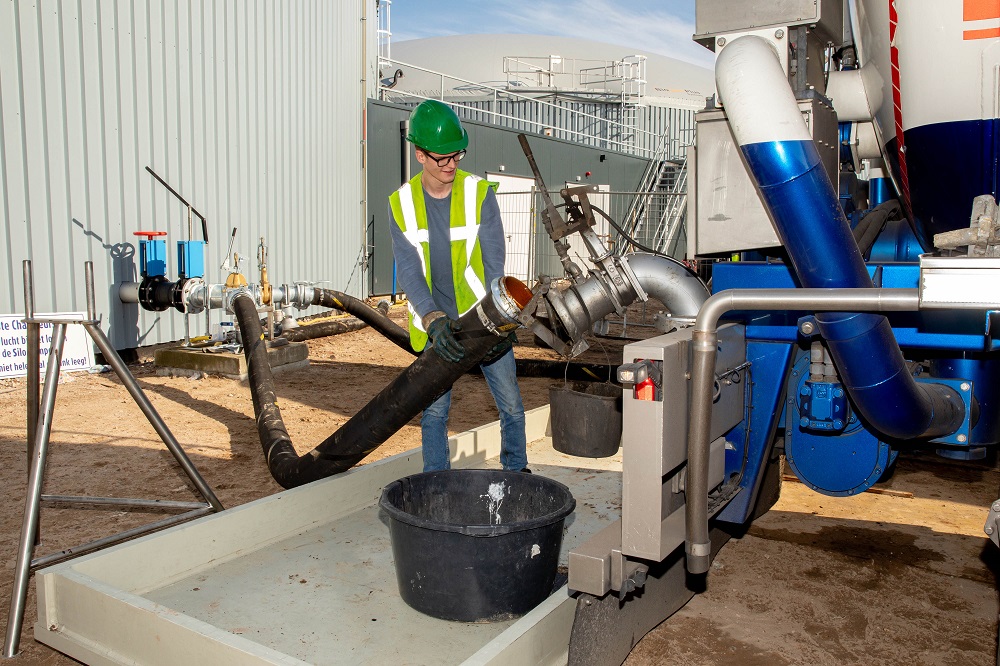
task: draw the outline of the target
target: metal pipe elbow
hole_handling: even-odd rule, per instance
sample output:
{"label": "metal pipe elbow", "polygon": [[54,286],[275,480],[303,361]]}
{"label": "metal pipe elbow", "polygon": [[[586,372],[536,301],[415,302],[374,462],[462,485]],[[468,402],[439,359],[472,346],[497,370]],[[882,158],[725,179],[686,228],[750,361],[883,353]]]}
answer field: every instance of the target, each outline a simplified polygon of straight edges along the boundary
{"label": "metal pipe elbow", "polygon": [[682,263],[674,259],[657,255],[642,253],[635,253],[624,257],[640,285],[647,294],[660,301],[670,312],[674,318],[695,318],[704,303],[711,295],[709,290],[702,280]]}

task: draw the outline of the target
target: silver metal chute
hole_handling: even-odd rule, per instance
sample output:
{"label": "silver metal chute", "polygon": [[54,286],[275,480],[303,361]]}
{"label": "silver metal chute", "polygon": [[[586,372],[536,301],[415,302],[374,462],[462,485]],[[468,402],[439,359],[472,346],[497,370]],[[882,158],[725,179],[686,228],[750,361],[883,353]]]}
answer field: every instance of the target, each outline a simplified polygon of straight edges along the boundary
{"label": "silver metal chute", "polygon": [[[558,287],[545,277],[534,289],[532,302],[522,313],[520,321],[551,347],[565,356],[575,356],[587,348],[585,337],[594,324],[613,312],[623,315],[626,307],[637,300],[645,301],[652,295],[670,311],[670,318],[679,324],[691,325],[701,305],[711,295],[704,283],[682,263],[669,257],[644,253],[618,255],[608,248],[594,231],[596,210],[588,197],[597,191],[596,186],[588,185],[562,188],[559,192],[566,217],[562,219],[551,198],[535,162],[526,135],[518,137],[535,177],[536,185],[544,200],[543,213],[544,227],[555,245],[571,282],[568,286]],[[579,233],[589,254],[593,268],[586,275],[569,256],[566,236]]]}
{"label": "silver metal chute", "polygon": [[683,264],[675,259],[651,254],[635,253],[624,257],[638,282],[648,295],[660,301],[670,313],[674,320],[689,319],[693,322],[703,304],[711,294],[704,282]]}
{"label": "silver metal chute", "polygon": [[650,296],[660,301],[669,311],[673,320],[694,320],[701,305],[711,295],[704,283],[684,265],[675,260],[657,255],[636,253],[617,258],[619,267],[629,271],[644,293],[641,294],[628,283],[626,289],[618,288],[604,273],[594,272],[584,281],[561,290],[550,290],[545,297],[550,313],[573,342],[577,341],[590,331],[592,325],[617,309]]}

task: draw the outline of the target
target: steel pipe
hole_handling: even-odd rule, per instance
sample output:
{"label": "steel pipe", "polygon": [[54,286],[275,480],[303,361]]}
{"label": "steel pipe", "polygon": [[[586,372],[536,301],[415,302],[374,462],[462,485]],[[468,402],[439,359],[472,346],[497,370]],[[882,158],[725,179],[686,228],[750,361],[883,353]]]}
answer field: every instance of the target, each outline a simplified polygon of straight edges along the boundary
{"label": "steel pipe", "polygon": [[164,518],[158,521],[124,531],[119,533],[47,555],[33,560],[31,566],[32,570],[36,570],[96,551],[141,536],[155,532],[211,514],[215,511],[211,506],[201,504],[199,508],[180,514]]}
{"label": "steel pipe", "polygon": [[65,338],[67,323],[58,323],[53,326],[52,339],[48,356],[39,422],[37,425],[29,470],[29,479],[26,493],[24,515],[20,538],[3,652],[3,657],[12,658],[18,651],[28,587],[32,555],[39,524],[39,503],[44,473],[44,462],[49,444],[59,373]]}
{"label": "steel pipe", "polygon": [[642,253],[633,253],[624,257],[640,285],[648,295],[660,301],[674,317],[695,317],[710,295],[710,291],[701,279],[683,264],[674,259],[657,255]]}
{"label": "steel pipe", "polygon": [[30,462],[32,458],[39,413],[40,387],[40,325],[34,321],[34,293],[32,264],[30,260],[23,260],[23,269],[25,304],[26,336],[27,423],[27,466],[30,474]]}
{"label": "steel pipe", "polygon": [[[685,546],[689,572],[698,574],[707,572],[710,563],[709,518],[707,511],[709,442],[712,413],[712,396],[717,353],[719,320],[727,312],[735,310],[773,310],[834,311],[849,310],[869,312],[912,311],[919,309],[918,289],[871,289],[763,289],[727,290],[711,296],[701,308],[694,325],[691,385],[691,400],[687,440],[688,469],[685,489],[686,539]],[[964,403],[952,389],[944,386],[954,395],[942,399],[935,407],[945,414],[943,421],[951,423],[957,421],[956,430],[964,418]]]}
{"label": "steel pipe", "polygon": [[225,508],[202,477],[145,394],[140,386],[97,323],[85,320],[84,326],[105,358],[106,362],[111,366],[133,399],[175,459],[196,487],[200,495],[210,504],[214,511],[221,511]]}
{"label": "steel pipe", "polygon": [[[604,274],[594,273],[585,280],[560,291],[550,291],[546,296],[546,301],[571,339],[578,340],[588,333],[592,325],[617,309],[618,304],[627,306],[635,301],[639,296],[634,288],[626,281],[614,286]],[[633,253],[621,258],[646,294],[659,300],[676,317],[694,317],[710,293],[702,281],[684,265],[674,259],[645,253]]]}
{"label": "steel pipe", "polygon": [[206,508],[206,503],[167,500],[78,496],[50,495],[42,494],[39,499],[43,504],[52,505],[60,505],[69,504],[77,506],[136,508],[154,511],[165,511],[188,510]]}

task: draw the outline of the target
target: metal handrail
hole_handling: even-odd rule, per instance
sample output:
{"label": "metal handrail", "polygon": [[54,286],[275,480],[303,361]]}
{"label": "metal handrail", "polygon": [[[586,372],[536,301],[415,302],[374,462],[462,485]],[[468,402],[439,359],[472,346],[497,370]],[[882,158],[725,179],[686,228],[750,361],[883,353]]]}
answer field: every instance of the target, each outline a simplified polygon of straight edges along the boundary
{"label": "metal handrail", "polygon": [[[664,129],[664,131],[659,138],[653,155],[643,174],[637,193],[642,195],[636,197],[631,203],[622,222],[622,228],[627,230],[629,235],[634,235],[636,228],[641,218],[641,212],[647,208],[655,191],[655,185],[662,172],[662,166],[667,158],[667,153],[670,143],[669,132],[669,127]],[[626,239],[622,238],[617,241],[617,252],[624,252]]]}
{"label": "metal handrail", "polygon": [[668,195],[670,199],[670,205],[664,208],[654,236],[654,247],[668,254],[670,241],[674,238],[678,228],[686,215],[687,185],[688,172],[687,165],[687,158],[685,157],[677,174],[676,179]]}
{"label": "metal handrail", "polygon": [[[551,129],[558,132],[562,135],[603,141],[612,147],[620,147],[623,151],[649,158],[653,151],[640,147],[638,141],[624,141],[613,139],[611,130],[619,129],[619,136],[643,136],[649,139],[651,144],[655,140],[658,147],[660,137],[656,133],[627,126],[611,119],[582,111],[571,109],[527,95],[472,81],[394,59],[388,59],[384,61],[394,66],[406,67],[435,76],[439,78],[438,93],[436,97],[429,97],[417,92],[379,86],[380,93],[390,92],[394,95],[404,96],[422,100],[437,99],[457,108],[492,114],[494,124],[500,118],[543,129]],[[549,108],[563,115],[590,120],[605,125],[609,131],[607,138],[592,133],[561,127],[552,127],[543,122],[503,113],[496,110],[498,101],[502,99],[506,101],[511,100],[528,102],[543,108]],[[445,79],[466,85],[471,89],[480,89],[484,94],[492,95],[492,111],[486,111],[465,105],[457,101],[444,99]],[[379,95],[384,100],[385,94]],[[627,129],[628,133],[621,131]]]}

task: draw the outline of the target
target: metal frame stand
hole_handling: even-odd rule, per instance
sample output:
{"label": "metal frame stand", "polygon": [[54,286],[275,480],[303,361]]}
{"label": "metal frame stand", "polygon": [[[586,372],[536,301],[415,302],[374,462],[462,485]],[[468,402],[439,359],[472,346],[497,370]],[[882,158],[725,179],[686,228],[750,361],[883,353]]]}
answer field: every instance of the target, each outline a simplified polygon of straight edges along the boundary
{"label": "metal frame stand", "polygon": [[[225,509],[183,450],[105,335],[95,314],[93,262],[85,262],[85,275],[87,308],[86,317],[36,317],[34,311],[33,280],[30,261],[24,261],[25,299],[25,320],[27,324],[27,394],[27,448],[29,476],[5,641],[2,656],[9,659],[17,654],[24,617],[29,578],[32,571],[215,512]],[[45,495],[41,493],[48,450],[60,368],[67,325],[78,324],[84,327],[154,429],[205,501],[193,502],[121,498]],[[39,515],[42,505],[109,506],[136,508],[155,511],[185,511],[183,513],[39,558],[32,559],[39,537]],[[52,324],[53,330],[40,409],[38,401],[40,352],[39,334],[42,323]]]}

